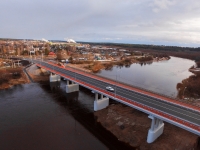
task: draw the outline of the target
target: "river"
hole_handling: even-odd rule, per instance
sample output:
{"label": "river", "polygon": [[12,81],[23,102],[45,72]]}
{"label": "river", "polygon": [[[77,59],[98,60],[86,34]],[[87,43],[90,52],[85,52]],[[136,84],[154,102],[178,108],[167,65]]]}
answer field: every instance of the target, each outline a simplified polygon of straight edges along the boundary
{"label": "river", "polygon": [[113,70],[103,70],[99,73],[98,74],[105,77],[110,78],[116,81],[117,82],[122,82],[128,84],[148,90],[161,94],[172,97],[176,97],[178,92],[176,88],[177,83],[181,82],[184,79],[188,78],[188,77],[193,74],[187,70],[196,63],[193,62],[195,61],[175,57],[171,57],[171,59],[152,63],[132,64],[131,66],[125,67],[118,67],[116,66],[111,69]]}
{"label": "river", "polygon": [[[0,149],[3,150],[14,149],[27,150],[62,149],[78,150],[87,149],[94,149],[98,150],[107,149],[129,149],[129,147],[122,143],[110,133],[99,125],[96,121],[96,119],[93,114],[94,93],[93,95],[90,90],[80,87],[80,91],[75,93],[67,94],[65,92],[65,82],[61,80],[61,87],[52,91],[50,87],[49,83],[44,84],[34,83],[14,86],[9,89],[0,91]],[[156,62],[149,65],[132,64],[129,68],[123,67],[120,69],[115,67],[110,71],[101,71],[100,75],[112,78],[118,81],[125,82],[139,86],[143,88],[148,88],[156,92],[160,92],[167,95],[176,94],[176,84],[192,74],[188,72],[188,68],[195,64],[194,62],[189,60],[172,57],[169,61]]]}
{"label": "river", "polygon": [[0,91],[0,141],[0,150],[7,150],[17,149],[24,150],[37,150],[52,149],[67,150],[65,149],[73,150],[94,149],[98,150],[107,149],[129,149],[129,147],[122,143],[108,131],[101,127],[100,123],[97,123],[93,113],[93,106],[94,96],[91,91],[80,87],[81,91],[69,94],[65,94],[65,83],[63,80],[60,87],[52,92],[49,83],[43,84],[34,83],[14,86],[9,89]]}

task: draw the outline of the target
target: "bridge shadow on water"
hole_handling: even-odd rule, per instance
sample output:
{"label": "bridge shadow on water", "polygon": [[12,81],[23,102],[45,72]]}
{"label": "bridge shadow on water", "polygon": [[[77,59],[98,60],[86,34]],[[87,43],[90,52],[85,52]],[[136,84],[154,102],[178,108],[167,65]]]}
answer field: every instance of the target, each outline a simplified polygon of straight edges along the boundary
{"label": "bridge shadow on water", "polygon": [[[98,119],[94,116],[93,111],[94,94],[90,92],[92,91],[80,86],[80,92],[66,93],[65,90],[60,82],[50,83],[41,84],[41,87],[51,95],[56,103],[68,114],[68,113],[78,122],[91,133],[110,149],[113,150],[133,150],[134,148],[129,146],[128,144],[121,142],[110,132],[101,126],[101,124],[96,121]],[[86,97],[87,95],[87,100],[89,103],[85,104],[83,100],[85,95]],[[112,102],[110,103],[116,103],[114,102],[110,101]]]}

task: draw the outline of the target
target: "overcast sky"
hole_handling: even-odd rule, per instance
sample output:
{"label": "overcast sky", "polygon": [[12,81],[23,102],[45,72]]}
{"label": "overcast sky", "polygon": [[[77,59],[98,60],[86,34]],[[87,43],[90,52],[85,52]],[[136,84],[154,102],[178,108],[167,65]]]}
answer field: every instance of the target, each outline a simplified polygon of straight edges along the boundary
{"label": "overcast sky", "polygon": [[0,38],[40,39],[44,38],[50,40],[62,40],[70,38],[76,41],[105,42],[125,43],[144,44],[174,45],[185,46],[200,46],[200,0],[2,0],[0,3]]}

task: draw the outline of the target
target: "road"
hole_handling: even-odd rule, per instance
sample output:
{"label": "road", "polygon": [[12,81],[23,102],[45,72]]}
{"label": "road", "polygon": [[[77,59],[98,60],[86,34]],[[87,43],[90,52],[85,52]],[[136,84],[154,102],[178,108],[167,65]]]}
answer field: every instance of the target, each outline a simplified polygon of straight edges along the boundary
{"label": "road", "polygon": [[180,119],[191,123],[197,126],[200,126],[200,111],[195,110],[170,103],[158,98],[142,94],[134,91],[130,89],[125,88],[122,86],[118,86],[119,84],[108,83],[108,82],[102,80],[98,80],[94,78],[89,77],[89,76],[77,73],[67,70],[63,68],[56,67],[44,62],[40,62],[36,60],[33,62],[37,62],[37,63],[52,69],[56,71],[71,77],[77,80],[80,80],[87,83],[97,87],[104,91],[106,91],[106,86],[112,86],[115,90],[114,94],[117,94],[115,95],[120,96],[135,102],[148,106],[148,107],[156,109],[162,112],[173,116]]}

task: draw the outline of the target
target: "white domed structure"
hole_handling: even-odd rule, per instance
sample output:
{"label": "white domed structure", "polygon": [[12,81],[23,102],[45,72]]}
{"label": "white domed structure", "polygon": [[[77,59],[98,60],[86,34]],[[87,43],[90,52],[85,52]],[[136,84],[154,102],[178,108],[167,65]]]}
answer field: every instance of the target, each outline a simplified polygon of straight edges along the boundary
{"label": "white domed structure", "polygon": [[77,43],[72,39],[68,39],[67,42],[70,43]]}
{"label": "white domed structure", "polygon": [[46,42],[50,42],[49,41],[43,38],[42,37],[42,41]]}

